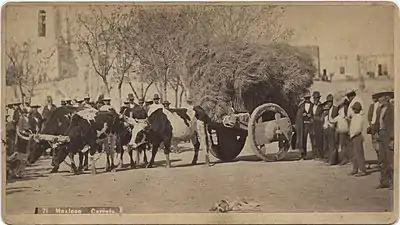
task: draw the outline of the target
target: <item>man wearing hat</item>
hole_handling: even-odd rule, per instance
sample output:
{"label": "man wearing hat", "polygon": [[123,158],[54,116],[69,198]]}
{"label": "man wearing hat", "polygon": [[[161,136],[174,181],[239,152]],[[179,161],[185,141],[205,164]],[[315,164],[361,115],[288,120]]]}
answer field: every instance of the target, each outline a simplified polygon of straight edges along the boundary
{"label": "man wearing hat", "polygon": [[31,110],[30,98],[27,98],[25,102],[24,108],[26,108],[29,114]]}
{"label": "man wearing hat", "polygon": [[153,99],[154,103],[155,104],[160,104],[160,98],[158,94],[157,93],[155,94],[154,95]]}
{"label": "man wearing hat", "polygon": [[123,101],[124,105],[123,105],[120,110],[120,114],[122,114],[128,117],[130,116],[130,102],[129,98],[127,98]]}
{"label": "man wearing hat", "polygon": [[322,132],[323,122],[323,118],[322,114],[324,110],[323,111],[323,107],[321,104],[320,100],[321,96],[319,91],[314,91],[312,97],[313,95],[313,105],[312,103],[313,116],[312,123],[313,127],[313,131],[310,135],[311,140],[312,144],[312,149],[313,155],[320,159],[324,159],[323,147]]}
{"label": "man wearing hat", "polygon": [[354,89],[349,89],[346,93],[346,98],[347,98],[349,102],[348,110],[348,114],[349,120],[354,113],[352,109],[353,109],[353,105],[357,102],[359,102],[361,106],[362,109],[360,113],[362,116],[364,112],[363,111],[364,107],[362,99],[356,94],[356,90]]}
{"label": "man wearing hat", "polygon": [[43,121],[43,118],[37,109],[41,107],[39,104],[35,104],[31,106],[31,111],[28,116],[29,117],[29,121],[31,128],[32,132],[37,133],[41,130],[42,125]]}
{"label": "man wearing hat", "polygon": [[115,112],[115,109],[111,106],[110,102],[111,104],[111,98],[107,96],[103,98],[104,105],[99,108],[100,111],[110,111],[114,110]]}
{"label": "man wearing hat", "polygon": [[[313,132],[312,121],[313,116],[313,112],[312,110],[313,106],[310,100],[311,96],[309,91],[307,90],[303,97],[304,101],[301,102],[298,108],[296,116],[295,126],[297,139],[296,143],[296,147],[300,150],[301,154],[301,159],[306,161],[307,157],[307,137]],[[316,155],[313,156],[316,157]]]}
{"label": "man wearing hat", "polygon": [[134,108],[137,104],[135,102],[135,98],[133,93],[129,93],[128,96],[129,104],[130,108]]}
{"label": "man wearing hat", "polygon": [[72,99],[68,97],[68,98],[65,99],[66,105],[67,106],[72,106],[73,104],[72,103]]}
{"label": "man wearing hat", "polygon": [[169,109],[170,103],[168,100],[164,100],[162,104],[164,107],[164,108]]}
{"label": "man wearing hat", "polygon": [[373,102],[370,106],[368,112],[368,124],[367,133],[371,135],[372,145],[377,155],[378,163],[379,167],[380,166],[382,162],[379,156],[379,143],[378,138],[379,140],[379,124],[377,118],[378,110],[380,107],[379,98],[377,94],[376,93],[372,95],[372,98]]}
{"label": "man wearing hat", "polygon": [[83,106],[85,108],[93,108],[90,102],[90,96],[87,94],[83,99],[82,107]]}
{"label": "man wearing hat", "polygon": [[61,107],[67,106],[66,105],[66,101],[65,100],[61,100],[60,103]]}
{"label": "man wearing hat", "polygon": [[14,104],[13,103],[13,107],[14,111],[12,116],[12,120],[15,125],[17,125],[21,115],[21,106],[20,108],[21,103],[19,102]]}
{"label": "man wearing hat", "polygon": [[[17,134],[19,134],[25,136],[25,137],[29,135],[32,131],[31,125],[29,121],[28,112],[26,108],[22,108],[21,113],[21,115],[18,122],[17,129]],[[16,144],[16,151],[19,152],[25,153],[27,149],[26,150],[28,142],[17,135]]]}
{"label": "man wearing hat", "polygon": [[336,143],[335,123],[334,125],[333,120],[337,115],[338,111],[336,106],[333,105],[333,99],[334,99],[332,94],[329,94],[326,98],[326,102],[322,103],[323,111],[322,115],[323,119],[323,129],[322,133],[323,135],[322,139],[323,139],[322,151],[324,154],[325,163],[329,164],[330,165],[336,165],[338,162],[338,153]]}
{"label": "man wearing hat", "polygon": [[380,185],[376,188],[393,188],[394,159],[394,106],[390,103],[390,99],[394,92],[390,91],[383,91],[378,93],[379,101],[381,106],[378,112],[377,118],[379,125],[379,155],[381,159],[382,163],[381,175],[380,180]]}
{"label": "man wearing hat", "polygon": [[140,98],[138,102],[139,106],[143,107],[144,105],[144,98]]}
{"label": "man wearing hat", "polygon": [[352,143],[353,151],[353,159],[352,157],[353,165],[353,169],[350,175],[354,175],[358,177],[367,175],[365,164],[364,149],[363,143],[364,141],[362,131],[363,133],[363,117],[360,113],[362,110],[362,106],[360,102],[355,102],[351,108],[353,112],[350,123],[349,132],[350,139]]}
{"label": "man wearing hat", "polygon": [[53,111],[57,108],[53,103],[52,97],[51,96],[47,96],[47,103],[43,108],[43,109],[42,113],[44,121],[47,121]]}

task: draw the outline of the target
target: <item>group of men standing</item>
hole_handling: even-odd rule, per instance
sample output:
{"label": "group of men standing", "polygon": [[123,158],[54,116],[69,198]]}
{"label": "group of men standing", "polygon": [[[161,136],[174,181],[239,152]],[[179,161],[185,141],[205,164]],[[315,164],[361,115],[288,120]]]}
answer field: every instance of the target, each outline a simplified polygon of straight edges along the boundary
{"label": "group of men standing", "polygon": [[[296,146],[300,151],[302,160],[307,160],[307,139],[309,135],[312,146],[312,156],[314,160],[322,160],[328,165],[345,165],[352,162],[353,168],[349,175],[353,175],[357,177],[364,176],[368,174],[366,169],[364,153],[364,109],[362,98],[358,97],[354,89],[347,91],[344,97],[334,99],[332,94],[327,95],[326,99],[322,103],[320,93],[316,90],[312,95],[308,90],[304,96],[303,100],[299,105],[296,117],[295,126],[297,136],[296,141]],[[379,188],[393,188],[393,172],[394,114],[394,106],[391,101],[395,98],[393,91],[382,91],[372,95],[373,102],[368,111],[368,122],[367,133],[371,135],[373,146],[377,154],[378,161],[378,165],[381,169],[381,176]]]}

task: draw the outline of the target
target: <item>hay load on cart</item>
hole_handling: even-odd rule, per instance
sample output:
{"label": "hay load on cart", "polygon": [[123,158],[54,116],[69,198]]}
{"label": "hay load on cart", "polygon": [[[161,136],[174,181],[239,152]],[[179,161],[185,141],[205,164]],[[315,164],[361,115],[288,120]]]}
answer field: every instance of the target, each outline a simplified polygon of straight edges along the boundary
{"label": "hay load on cart", "polygon": [[[192,77],[189,82],[190,94],[194,97],[196,104],[200,104],[207,112],[213,121],[209,126],[213,155],[223,161],[233,160],[241,151],[247,139],[255,154],[265,161],[272,161],[282,158],[290,147],[293,133],[293,125],[298,105],[301,100],[301,95],[311,86],[316,69],[310,56],[297,48],[286,44],[272,44],[268,45],[252,44],[232,44],[226,45],[202,46],[193,51],[187,66]],[[266,150],[268,143],[279,142],[279,147],[277,151],[271,153]]]}

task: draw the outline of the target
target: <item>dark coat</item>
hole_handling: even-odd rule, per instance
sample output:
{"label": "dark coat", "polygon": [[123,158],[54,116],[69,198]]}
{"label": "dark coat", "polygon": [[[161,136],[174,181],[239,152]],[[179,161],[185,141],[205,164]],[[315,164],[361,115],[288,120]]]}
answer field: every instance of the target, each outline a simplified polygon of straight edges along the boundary
{"label": "dark coat", "polygon": [[51,114],[57,107],[53,104],[52,104],[50,108],[50,110],[47,105],[45,106],[44,107],[42,112],[43,120],[46,121],[47,121]]}
{"label": "dark coat", "polygon": [[34,133],[39,132],[41,130],[43,121],[43,117],[41,116],[39,112],[34,112],[32,110],[28,117],[31,128]]}
{"label": "dark coat", "polygon": [[[394,107],[391,103],[386,106],[387,108],[384,115],[383,116],[383,123],[385,127],[384,128],[390,139],[393,139],[394,137]],[[377,115],[378,125],[379,123],[380,116],[382,112],[382,107],[379,108]]]}
{"label": "dark coat", "polygon": [[21,110],[22,109],[18,108],[16,110],[15,109],[12,117],[12,119],[15,125],[16,124],[18,123],[21,116]]}
{"label": "dark coat", "polygon": [[304,102],[299,105],[296,116],[295,127],[297,141],[296,142],[296,148],[302,148],[303,146],[303,134],[304,120],[305,118],[303,114],[305,113],[308,114],[310,118],[313,118],[313,113],[312,109],[313,105],[314,104],[310,103],[311,105],[309,111],[310,112],[306,112],[305,106],[305,102]]}

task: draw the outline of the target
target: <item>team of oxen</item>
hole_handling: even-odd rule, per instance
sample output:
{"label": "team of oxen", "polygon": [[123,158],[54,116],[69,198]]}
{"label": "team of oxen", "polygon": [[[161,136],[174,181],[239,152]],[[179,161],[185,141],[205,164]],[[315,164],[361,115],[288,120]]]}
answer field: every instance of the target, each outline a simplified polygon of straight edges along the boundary
{"label": "team of oxen", "polygon": [[[200,107],[194,107],[190,109],[168,109],[155,105],[148,110],[146,118],[137,119],[134,111],[132,118],[113,111],[99,111],[93,108],[79,108],[71,106],[64,106],[56,108],[42,127],[40,134],[54,137],[52,141],[35,138],[28,155],[28,163],[33,164],[43,155],[45,151],[51,149],[53,153],[51,173],[57,172],[61,164],[69,157],[71,162],[70,166],[73,173],[78,174],[85,170],[89,170],[89,158],[92,172],[96,172],[95,162],[105,153],[107,158],[105,170],[110,172],[123,167],[123,156],[126,150],[129,154],[131,167],[135,168],[139,163],[141,152],[147,168],[152,168],[158,150],[162,145],[165,155],[167,168],[171,166],[169,155],[171,151],[171,145],[180,141],[192,141],[194,148],[194,156],[191,164],[196,164],[198,160],[199,148],[205,149],[205,164],[209,166],[209,151],[207,139],[207,124],[210,120],[204,110]],[[146,151],[147,147],[151,148],[151,159],[147,163]],[[75,154],[79,154],[79,166],[77,167],[74,160]],[[69,141],[59,141],[56,137],[66,137]],[[119,156],[118,164],[114,163],[115,153]],[[110,145],[110,140],[115,140],[115,145]],[[135,161],[132,157],[135,152]]]}

